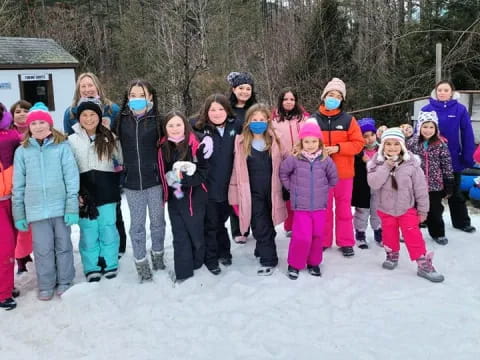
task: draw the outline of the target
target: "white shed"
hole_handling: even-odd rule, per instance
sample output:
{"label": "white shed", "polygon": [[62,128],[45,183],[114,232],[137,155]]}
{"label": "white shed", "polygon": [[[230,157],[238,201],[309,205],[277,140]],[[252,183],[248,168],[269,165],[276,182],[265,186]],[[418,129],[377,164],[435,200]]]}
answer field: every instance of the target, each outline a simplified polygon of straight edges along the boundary
{"label": "white shed", "polygon": [[76,69],[79,63],[72,55],[51,39],[11,37],[0,37],[0,100],[7,108],[20,99],[26,100],[33,104],[39,101],[44,102],[51,112],[57,129],[63,130],[63,115],[65,110],[71,103],[75,89]]}

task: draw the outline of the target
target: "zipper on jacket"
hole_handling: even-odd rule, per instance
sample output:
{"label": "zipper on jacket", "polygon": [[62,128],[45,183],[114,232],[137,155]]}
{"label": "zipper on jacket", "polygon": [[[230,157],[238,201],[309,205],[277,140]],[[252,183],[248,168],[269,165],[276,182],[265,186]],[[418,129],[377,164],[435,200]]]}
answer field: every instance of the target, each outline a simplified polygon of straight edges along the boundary
{"label": "zipper on jacket", "polygon": [[139,176],[139,180],[140,190],[143,190],[142,179],[141,167],[140,160],[139,148],[138,129],[139,119],[135,119],[136,127],[136,145],[138,164]]}
{"label": "zipper on jacket", "polygon": [[314,161],[310,161],[310,210],[313,211],[314,205],[314,189],[313,182],[314,184],[313,167]]}
{"label": "zipper on jacket", "polygon": [[331,135],[331,119],[332,118],[328,117],[328,121],[329,135],[329,146],[332,146]]}
{"label": "zipper on jacket", "polygon": [[[44,140],[43,145],[38,144],[40,147],[40,162],[41,168],[42,184],[43,196],[44,204],[47,204],[46,188],[45,175],[44,158],[43,147],[46,145]],[[48,211],[48,210],[45,206],[44,209],[44,214],[45,218],[49,218]]]}

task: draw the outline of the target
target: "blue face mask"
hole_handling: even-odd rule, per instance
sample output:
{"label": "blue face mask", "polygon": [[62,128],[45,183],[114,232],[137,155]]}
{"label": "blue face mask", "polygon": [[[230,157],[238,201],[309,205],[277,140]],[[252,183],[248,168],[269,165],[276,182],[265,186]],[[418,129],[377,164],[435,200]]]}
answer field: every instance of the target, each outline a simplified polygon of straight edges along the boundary
{"label": "blue face mask", "polygon": [[249,129],[255,134],[262,134],[267,130],[268,124],[265,122],[251,122],[249,125]]}
{"label": "blue face mask", "polygon": [[147,108],[148,103],[147,99],[143,98],[133,98],[129,100],[128,103],[129,108],[133,111],[139,111],[143,110]]}
{"label": "blue face mask", "polygon": [[341,100],[338,99],[333,97],[328,96],[324,99],[324,103],[327,110],[333,110],[338,109],[341,103]]}

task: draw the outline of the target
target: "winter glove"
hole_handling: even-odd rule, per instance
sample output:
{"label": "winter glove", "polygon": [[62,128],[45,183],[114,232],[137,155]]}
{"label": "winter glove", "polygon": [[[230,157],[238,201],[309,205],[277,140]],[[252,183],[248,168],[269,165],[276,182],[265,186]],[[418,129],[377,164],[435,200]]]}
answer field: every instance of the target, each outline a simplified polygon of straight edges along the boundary
{"label": "winter glove", "polygon": [[289,201],[290,199],[290,193],[286,188],[282,186],[282,197],[284,201]]}
{"label": "winter glove", "polygon": [[203,151],[204,159],[209,159],[213,153],[213,139],[209,136],[205,136],[201,142],[200,144],[204,145]]}
{"label": "winter glove", "polygon": [[186,175],[191,176],[195,173],[196,169],[196,164],[193,163],[188,161],[178,161],[173,164],[173,170],[181,172],[186,173]]}
{"label": "winter glove", "polygon": [[79,220],[79,215],[77,214],[65,214],[64,217],[64,221],[66,225],[67,226],[71,226],[75,224],[78,224]]}
{"label": "winter glove", "polygon": [[87,218],[91,220],[97,219],[99,215],[99,213],[95,203],[88,195],[83,195],[82,198],[83,202],[83,206],[80,207],[79,212],[79,217],[82,218]]}
{"label": "winter glove", "polygon": [[23,220],[19,220],[15,221],[15,228],[20,231],[24,232],[28,231],[28,224],[26,219],[21,219]]}

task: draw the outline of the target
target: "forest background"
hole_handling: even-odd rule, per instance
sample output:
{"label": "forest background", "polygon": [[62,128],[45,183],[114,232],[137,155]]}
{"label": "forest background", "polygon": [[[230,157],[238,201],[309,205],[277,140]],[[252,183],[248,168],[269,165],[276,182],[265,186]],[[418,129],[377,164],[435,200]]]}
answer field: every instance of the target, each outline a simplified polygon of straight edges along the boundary
{"label": "forest background", "polygon": [[[232,71],[250,71],[255,79],[255,90],[260,100],[275,107],[280,89],[286,86],[295,87],[301,102],[309,112],[317,108],[322,89],[331,77],[341,77],[347,84],[346,109],[353,110],[428,95],[435,84],[435,43],[443,44],[442,77],[452,79],[458,90],[480,89],[480,0],[173,0],[0,0],[0,36],[42,37],[54,39],[80,61],[78,72],[91,71],[99,76],[112,100],[120,104],[126,87],[133,78],[146,78],[157,88],[161,110],[180,109],[190,115],[198,111],[205,97],[215,92],[229,93],[226,74]],[[381,123],[392,125],[405,121],[413,104],[406,104],[362,113],[356,117],[373,116]]]}

